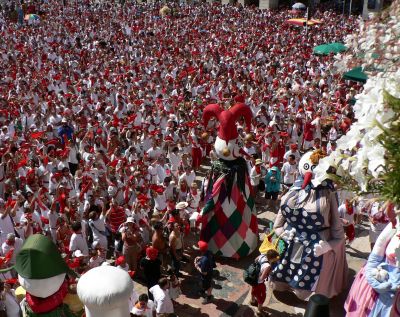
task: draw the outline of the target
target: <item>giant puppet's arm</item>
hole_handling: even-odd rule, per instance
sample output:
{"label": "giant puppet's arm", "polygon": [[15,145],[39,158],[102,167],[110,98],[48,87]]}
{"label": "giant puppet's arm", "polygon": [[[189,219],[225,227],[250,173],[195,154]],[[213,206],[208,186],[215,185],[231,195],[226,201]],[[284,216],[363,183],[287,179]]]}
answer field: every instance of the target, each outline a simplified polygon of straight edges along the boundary
{"label": "giant puppet's arm", "polygon": [[288,243],[290,241],[294,238],[296,233],[296,229],[294,228],[289,229],[291,230],[285,230],[285,227],[286,221],[280,210],[279,210],[278,214],[275,220],[273,228],[275,232],[275,234]]}
{"label": "giant puppet's arm", "polygon": [[286,222],[285,218],[282,214],[280,209],[275,219],[274,226],[273,224],[273,228],[275,231],[276,235],[280,236],[284,231],[284,227]]}
{"label": "giant puppet's arm", "polygon": [[252,156],[247,153],[247,152],[242,149],[244,148],[240,148],[239,151],[240,154],[245,157],[249,160],[253,159],[252,158]]}
{"label": "giant puppet's arm", "polygon": [[330,231],[329,239],[325,240],[321,240],[318,244],[314,246],[314,252],[316,256],[320,256],[332,250],[332,251],[336,252],[337,250],[341,250],[342,245],[345,241],[344,231],[343,227],[338,211],[338,206],[336,194],[335,192],[330,192],[329,197],[329,214],[330,224],[329,233]]}
{"label": "giant puppet's arm", "polygon": [[391,291],[392,287],[391,283],[387,281],[383,282],[379,282],[376,278],[376,267],[384,261],[386,248],[392,238],[396,234],[396,229],[392,227],[392,223],[389,223],[382,232],[379,236],[369,257],[366,266],[365,273],[368,284],[376,291],[381,294]]}

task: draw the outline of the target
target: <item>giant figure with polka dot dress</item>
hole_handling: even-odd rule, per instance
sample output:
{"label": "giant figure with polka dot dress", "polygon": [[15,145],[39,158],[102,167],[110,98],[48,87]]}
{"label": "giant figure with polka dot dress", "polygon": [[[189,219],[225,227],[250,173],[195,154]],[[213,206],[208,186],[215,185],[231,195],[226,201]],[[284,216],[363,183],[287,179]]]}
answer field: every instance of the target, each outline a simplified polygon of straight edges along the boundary
{"label": "giant figure with polka dot dress", "polygon": [[299,298],[304,299],[315,293],[324,295],[330,298],[339,294],[346,287],[348,268],[345,255],[345,240],[343,227],[339,218],[337,196],[332,183],[328,180],[324,180],[317,188],[312,185],[313,171],[324,154],[321,150],[305,153],[299,163],[300,177],[290,189],[282,198],[280,210],[274,224],[275,232],[280,235],[285,242],[286,247],[280,262],[273,271],[273,281],[277,290],[292,290]]}

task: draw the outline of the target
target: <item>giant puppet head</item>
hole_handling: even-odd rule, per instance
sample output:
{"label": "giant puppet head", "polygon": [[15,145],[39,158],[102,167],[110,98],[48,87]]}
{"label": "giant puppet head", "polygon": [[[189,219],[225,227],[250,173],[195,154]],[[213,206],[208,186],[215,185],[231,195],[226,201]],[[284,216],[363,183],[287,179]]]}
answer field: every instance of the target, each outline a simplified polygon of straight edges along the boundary
{"label": "giant puppet head", "polygon": [[68,292],[68,282],[67,273],[70,277],[76,275],[68,266],[62,257],[54,243],[49,238],[39,234],[35,234],[28,237],[25,242],[20,251],[16,256],[16,263],[14,268],[18,274],[18,279],[20,284],[26,291],[26,299],[23,307],[24,315],[31,316],[43,315],[50,316],[72,316],[69,307],[62,303]]}
{"label": "giant puppet head", "polygon": [[246,129],[250,129],[252,114],[251,109],[243,103],[239,103],[227,110],[223,110],[218,104],[211,104],[205,107],[203,114],[203,122],[206,127],[211,117],[216,117],[220,124],[217,137],[214,145],[217,156],[224,160],[234,160],[241,157],[240,151],[243,146],[239,137],[236,125],[236,122],[239,118],[244,117],[246,125]]}
{"label": "giant puppet head", "polygon": [[303,189],[308,185],[309,185],[314,175],[314,170],[317,166],[319,162],[320,159],[326,156],[325,152],[321,150],[316,150],[314,151],[310,151],[304,154],[301,158],[299,162],[299,172],[303,179],[303,183],[301,184],[301,188]]}

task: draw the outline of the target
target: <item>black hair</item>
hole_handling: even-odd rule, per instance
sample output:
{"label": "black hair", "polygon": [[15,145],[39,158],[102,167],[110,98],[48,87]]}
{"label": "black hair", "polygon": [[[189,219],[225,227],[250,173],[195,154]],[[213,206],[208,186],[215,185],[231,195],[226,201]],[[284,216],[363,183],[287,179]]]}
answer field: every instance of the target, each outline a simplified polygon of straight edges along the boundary
{"label": "black hair", "polygon": [[141,294],[138,299],[138,300],[142,302],[146,302],[147,303],[149,299],[147,294]]}
{"label": "black hair", "polygon": [[158,281],[158,285],[162,288],[163,288],[168,285],[169,282],[167,278],[160,278]]}
{"label": "black hair", "polygon": [[74,232],[76,232],[82,229],[82,227],[81,222],[76,221],[72,223],[71,227]]}
{"label": "black hair", "polygon": [[163,223],[161,222],[156,222],[153,227],[154,227],[155,230],[158,230],[163,229]]}
{"label": "black hair", "polygon": [[279,257],[279,255],[278,251],[275,250],[275,249],[271,249],[267,251],[266,256],[268,260],[269,261],[270,261],[278,257]]}

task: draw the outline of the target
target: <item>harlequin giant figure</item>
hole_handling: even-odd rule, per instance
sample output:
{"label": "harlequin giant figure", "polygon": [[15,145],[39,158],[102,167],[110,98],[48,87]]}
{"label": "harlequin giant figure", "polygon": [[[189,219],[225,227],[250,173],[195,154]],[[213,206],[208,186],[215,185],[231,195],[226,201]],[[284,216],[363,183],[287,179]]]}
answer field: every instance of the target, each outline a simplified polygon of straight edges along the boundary
{"label": "harlequin giant figure", "polygon": [[281,201],[281,206],[274,224],[275,232],[283,237],[286,243],[286,247],[279,264],[274,270],[272,276],[277,290],[292,290],[300,298],[305,299],[314,293],[325,295],[330,298],[340,293],[346,285],[348,269],[345,254],[345,240],[343,227],[339,218],[337,197],[332,185],[328,180],[323,181],[321,185],[314,187],[312,183],[313,171],[323,154],[321,150],[305,153],[299,163],[300,178],[284,196]]}
{"label": "harlequin giant figure", "polygon": [[205,127],[213,115],[217,118],[220,124],[217,137],[214,146],[218,160],[214,163],[209,178],[205,198],[205,206],[201,213],[202,223],[201,240],[208,242],[209,249],[215,254],[226,257],[239,258],[247,255],[256,249],[258,238],[258,228],[254,202],[254,194],[250,182],[247,163],[242,155],[247,155],[241,148],[241,143],[235,122],[241,117],[245,118],[246,128],[250,128],[252,113],[249,107],[241,103],[235,105],[228,110],[223,110],[218,104],[212,104],[205,107],[203,115],[203,119]]}

